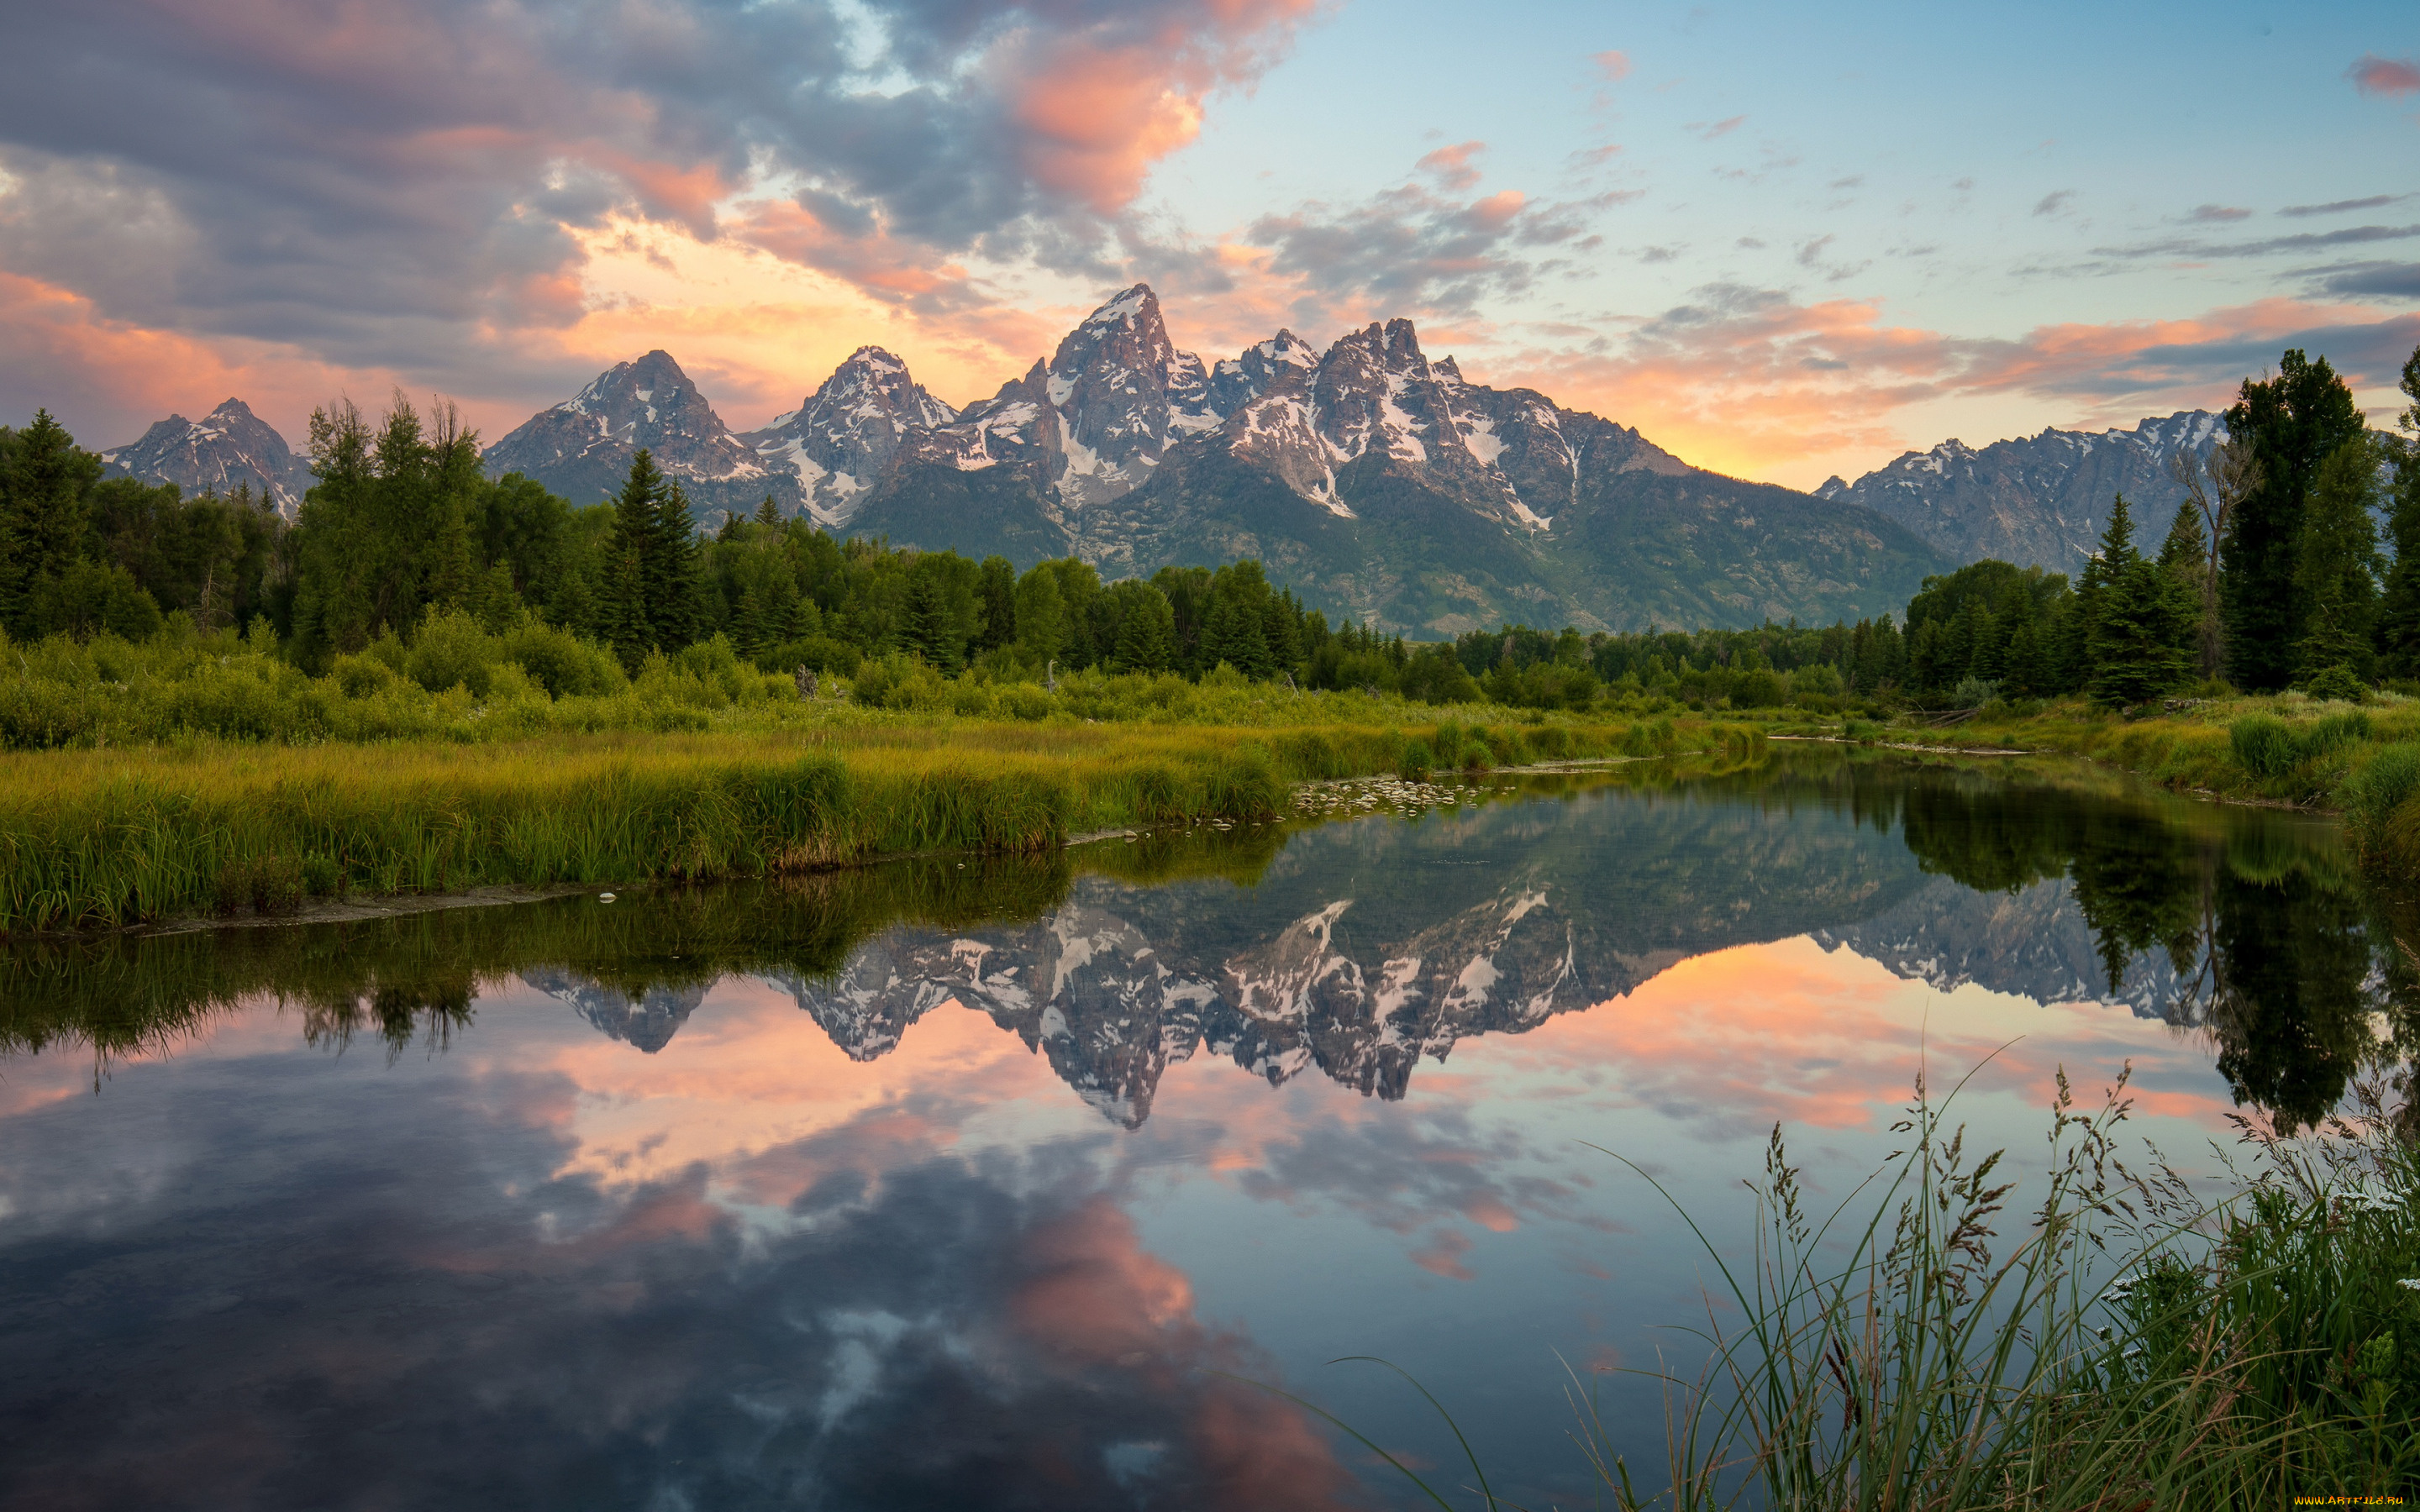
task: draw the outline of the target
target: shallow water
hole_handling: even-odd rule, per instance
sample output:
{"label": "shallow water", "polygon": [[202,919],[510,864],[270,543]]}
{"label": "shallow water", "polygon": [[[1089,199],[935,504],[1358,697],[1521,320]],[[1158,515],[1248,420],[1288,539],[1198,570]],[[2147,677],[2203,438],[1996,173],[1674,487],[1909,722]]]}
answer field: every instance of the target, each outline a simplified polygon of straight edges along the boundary
{"label": "shallow water", "polygon": [[1842,1195],[1879,1159],[1920,1065],[1940,1084],[1981,1065],[1961,1100],[1975,1139],[2030,1157],[2059,1066],[2090,1096],[2132,1061],[2139,1132],[2194,1168],[2242,1109],[2306,1120],[2403,1032],[2404,968],[2326,824],[2183,804],[2076,769],[1898,762],[1824,748],[1724,774],[1641,764],[1597,776],[1485,779],[1424,813],[1161,835],[1038,858],[930,859],[805,881],[17,952],[0,971],[0,1507],[1314,1507],[1402,1504],[1405,1488],[1365,1449],[1259,1381],[1311,1400],[1451,1487],[1466,1481],[1445,1430],[1399,1377],[1338,1356],[1381,1355],[1435,1390],[1514,1500],[1587,1504],[1566,1390],[1586,1381],[1642,1479],[1663,1468],[1656,1361],[1686,1362],[1711,1267],[1631,1157],[1730,1244],[1776,1121],[1819,1192]]}

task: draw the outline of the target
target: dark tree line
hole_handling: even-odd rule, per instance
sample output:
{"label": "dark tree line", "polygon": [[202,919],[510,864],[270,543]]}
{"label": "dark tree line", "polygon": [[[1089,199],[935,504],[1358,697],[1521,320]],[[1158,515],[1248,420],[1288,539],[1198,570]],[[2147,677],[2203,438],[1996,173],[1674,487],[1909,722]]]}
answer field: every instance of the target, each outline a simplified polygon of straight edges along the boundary
{"label": "dark tree line", "polygon": [[1474,690],[1443,646],[1421,654],[1358,625],[1337,626],[1268,580],[1258,562],[1162,569],[1149,579],[1104,583],[1094,566],[1074,559],[1044,563],[1020,575],[1007,563],[840,538],[766,505],[706,537],[694,529],[681,486],[640,452],[614,502],[578,510],[522,475],[484,476],[475,436],[443,402],[426,414],[399,395],[375,422],[349,402],[315,411],[308,442],[316,481],[291,524],[249,493],[183,499],[176,487],[101,478],[101,465],[45,412],[21,431],[0,427],[0,630],[18,640],[109,632],[140,640],[179,610],[203,629],[239,625],[314,674],[387,636],[409,641],[432,611],[464,611],[495,632],[528,615],[614,650],[627,666],[721,635],[765,669],[853,671],[866,657],[907,654],[952,674],[981,665],[1001,675],[1042,675],[1092,668],[1200,677],[1223,665],[1250,679],[1294,678],[1301,687],[1404,687],[1444,698]]}

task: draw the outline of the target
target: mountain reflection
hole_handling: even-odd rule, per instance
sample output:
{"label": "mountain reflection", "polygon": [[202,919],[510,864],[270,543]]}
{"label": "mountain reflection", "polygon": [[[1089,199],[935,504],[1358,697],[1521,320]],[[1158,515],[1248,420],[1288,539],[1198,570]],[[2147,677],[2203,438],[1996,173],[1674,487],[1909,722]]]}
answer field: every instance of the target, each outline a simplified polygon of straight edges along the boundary
{"label": "mountain reflection", "polygon": [[2329,825],[2299,816],[2179,803],[2085,772],[1915,763],[1833,748],[1790,753],[1744,771],[1700,772],[1647,763],[1589,777],[1491,781],[1485,806],[1424,817],[1162,837],[1042,857],[930,859],[780,884],[660,894],[606,907],[588,900],[284,931],[229,931],[11,955],[0,991],[0,1050],[85,1040],[105,1056],[135,1051],[221,1008],[263,993],[302,1009],[306,1035],[337,1049],[371,1028],[394,1054],[463,1031],[481,986],[512,978],[564,1001],[603,1034],[652,1054],[673,1041],[717,979],[742,974],[778,984],[854,1059],[882,1057],[931,1010],[952,1001],[989,1015],[1115,1124],[1140,1127],[1170,1064],[1207,1054],[1276,1084],[1312,1071],[1371,1096],[1404,1098],[1421,1057],[1443,1060],[1466,1036],[1521,1033],[1561,1012],[1605,1011],[1677,962],[1731,947],[1807,935],[1945,990],[1968,983],[2044,1002],[2101,1000],[2208,1033],[2235,1096],[2292,1125],[2317,1119],[2365,1061],[2397,1049],[2410,1031],[2412,974],[2381,902],[2351,872]]}

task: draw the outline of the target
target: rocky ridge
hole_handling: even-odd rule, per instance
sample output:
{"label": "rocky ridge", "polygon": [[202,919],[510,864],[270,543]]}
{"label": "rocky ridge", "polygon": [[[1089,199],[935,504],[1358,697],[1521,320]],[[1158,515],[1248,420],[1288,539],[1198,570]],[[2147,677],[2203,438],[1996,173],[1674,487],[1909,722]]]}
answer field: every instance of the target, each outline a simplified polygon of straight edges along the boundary
{"label": "rocky ridge", "polygon": [[757,451],[732,433],[669,353],[656,349],[601,374],[572,398],[542,411],[486,449],[483,461],[491,475],[518,472],[536,480],[578,507],[609,501],[619,492],[637,450],[647,449],[661,469],[680,481],[699,519],[719,521],[724,512],[750,513],[769,494],[785,514],[801,507],[800,475],[796,469],[770,465]]}
{"label": "rocky ridge", "polygon": [[174,414],[151,425],[137,441],[101,454],[106,476],[126,476],[150,483],[171,483],[189,496],[210,493],[227,497],[246,488],[287,517],[293,518],[313,478],[306,461],[294,455],[280,433],[258,418],[240,399],[230,397],[197,422]]}
{"label": "rocky ridge", "polygon": [[1814,491],[1818,499],[1862,504],[1905,526],[1959,563],[1994,558],[2075,576],[2096,549],[2117,493],[2124,493],[2134,510],[2139,545],[2152,551],[2184,496],[2169,473],[2170,459],[2180,454],[2204,455],[2226,436],[2222,416],[2195,409],[2146,420],[2131,429],[2091,433],[2047,428],[2038,435],[1972,448],[1952,438],[1925,452],[1909,452],[1851,484],[1834,476]]}

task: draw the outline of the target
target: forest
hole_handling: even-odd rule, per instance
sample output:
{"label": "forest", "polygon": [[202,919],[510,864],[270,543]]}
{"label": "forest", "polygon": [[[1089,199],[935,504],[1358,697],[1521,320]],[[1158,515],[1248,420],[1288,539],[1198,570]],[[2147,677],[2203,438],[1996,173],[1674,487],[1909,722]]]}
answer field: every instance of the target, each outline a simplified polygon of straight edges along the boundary
{"label": "forest", "polygon": [[[522,476],[484,474],[475,433],[442,400],[424,412],[399,394],[377,420],[344,401],[314,413],[308,447],[317,482],[290,523],[250,494],[184,498],[175,486],[113,477],[45,411],[21,430],[0,427],[0,623],[10,642],[240,643],[304,679],[334,678],[349,691],[396,678],[482,693],[489,668],[510,662],[549,695],[610,693],[661,665],[846,679],[859,702],[910,706],[909,683],[1047,684],[1076,672],[1290,682],[1295,687],[1583,712],[1607,698],[1712,707],[1958,708],[2079,695],[2113,708],[2221,686],[2350,699],[2382,684],[2420,689],[2420,453],[2410,437],[2373,431],[2328,361],[2289,349],[2273,376],[2245,379],[2227,418],[2230,440],[2178,474],[2187,499],[2168,522],[2140,521],[2122,496],[2081,579],[1989,560],[1927,580],[1901,615],[1825,626],[1587,634],[1511,625],[1422,644],[1327,619],[1249,560],[1107,583],[1080,560],[1046,562],[1018,575],[1008,563],[843,538],[766,506],[702,533],[680,484],[639,453],[616,501],[578,509]],[[2420,434],[2420,350],[2403,368],[2401,431]],[[11,727],[9,745],[50,743],[37,729]]]}

